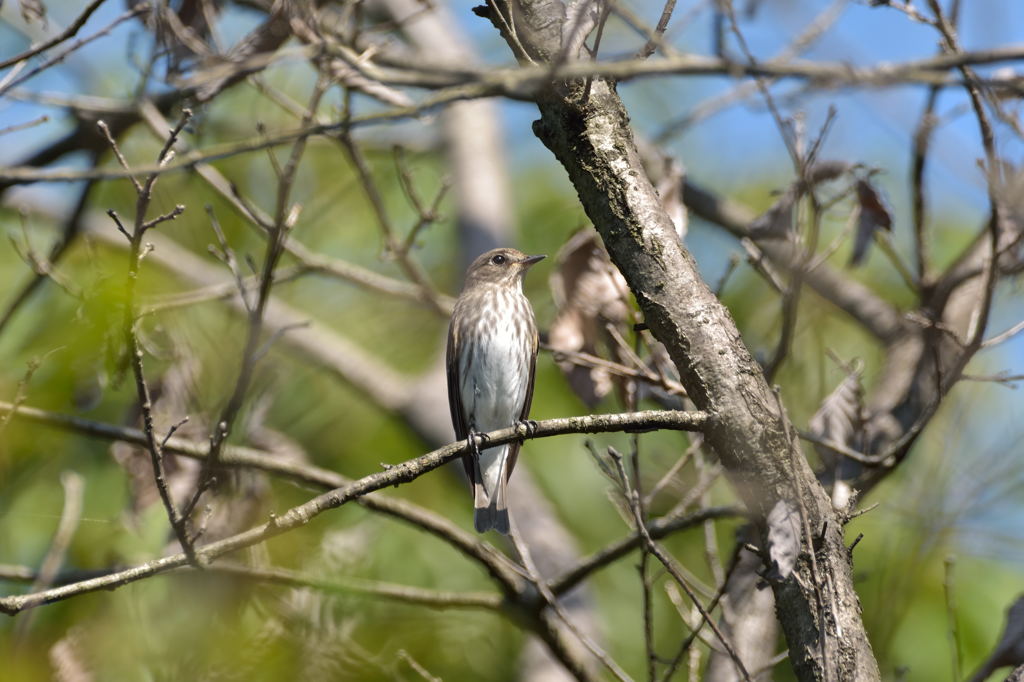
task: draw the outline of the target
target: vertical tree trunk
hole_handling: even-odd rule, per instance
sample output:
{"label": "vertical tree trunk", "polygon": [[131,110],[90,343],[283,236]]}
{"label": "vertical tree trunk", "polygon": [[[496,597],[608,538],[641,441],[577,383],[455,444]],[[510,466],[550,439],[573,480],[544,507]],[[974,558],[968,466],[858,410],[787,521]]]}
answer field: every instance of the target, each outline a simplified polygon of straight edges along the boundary
{"label": "vertical tree trunk", "polygon": [[[794,441],[793,430],[758,365],[744,345],[732,318],[701,278],[691,255],[681,244],[640,161],[625,110],[612,82],[597,78],[590,82],[555,83],[537,99],[541,115],[533,130],[566,169],[587,214],[597,228],[614,263],[624,275],[654,336],[666,346],[694,403],[714,416],[705,437],[728,471],[729,478],[751,511],[763,519],[778,501],[801,511],[802,551],[795,570],[785,578],[772,581],[779,617],[789,645],[791,661],[800,680],[877,680],[880,675],[861,618],[859,601],[852,583],[851,560],[843,540],[843,526]],[[497,4],[501,17],[488,8],[479,8],[502,33],[519,59],[546,62],[575,57],[573,50],[589,20],[580,4],[545,0]]]}

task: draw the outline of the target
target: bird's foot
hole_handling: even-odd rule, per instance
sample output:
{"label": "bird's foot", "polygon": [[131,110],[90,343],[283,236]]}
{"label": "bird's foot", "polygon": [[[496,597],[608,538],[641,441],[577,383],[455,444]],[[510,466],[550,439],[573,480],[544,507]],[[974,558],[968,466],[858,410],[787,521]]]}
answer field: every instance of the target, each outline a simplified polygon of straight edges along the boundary
{"label": "bird's foot", "polygon": [[488,440],[487,434],[471,429],[468,434],[467,438],[469,445],[471,454],[475,457],[479,458],[481,452]]}
{"label": "bird's foot", "polygon": [[539,426],[536,420],[529,419],[518,421],[517,426],[522,427],[525,431],[525,436],[532,437],[536,434]]}

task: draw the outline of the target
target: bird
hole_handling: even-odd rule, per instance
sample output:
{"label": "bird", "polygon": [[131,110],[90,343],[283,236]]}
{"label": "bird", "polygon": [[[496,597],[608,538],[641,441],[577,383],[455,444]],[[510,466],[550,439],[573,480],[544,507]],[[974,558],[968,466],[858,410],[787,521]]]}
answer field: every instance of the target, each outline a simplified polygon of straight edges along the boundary
{"label": "bird", "polygon": [[538,335],[533,309],[521,288],[527,270],[546,256],[530,256],[513,248],[498,248],[479,255],[467,269],[464,287],[454,306],[447,337],[446,365],[450,413],[457,440],[469,439],[471,451],[463,456],[463,463],[472,486],[474,506],[474,527],[479,534],[494,529],[503,534],[509,533],[506,487],[522,444],[517,442],[487,448],[480,434],[528,422],[528,416],[533,396]]}

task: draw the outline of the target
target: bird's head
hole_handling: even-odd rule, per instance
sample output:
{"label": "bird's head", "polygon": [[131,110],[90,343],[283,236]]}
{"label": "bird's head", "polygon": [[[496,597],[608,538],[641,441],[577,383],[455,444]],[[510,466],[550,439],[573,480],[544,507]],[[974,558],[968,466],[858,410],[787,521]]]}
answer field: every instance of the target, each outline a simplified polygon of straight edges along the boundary
{"label": "bird's head", "polygon": [[545,255],[530,256],[514,248],[497,248],[482,254],[475,259],[468,269],[466,277],[466,288],[488,284],[494,285],[519,286],[527,270],[533,265],[543,259]]}

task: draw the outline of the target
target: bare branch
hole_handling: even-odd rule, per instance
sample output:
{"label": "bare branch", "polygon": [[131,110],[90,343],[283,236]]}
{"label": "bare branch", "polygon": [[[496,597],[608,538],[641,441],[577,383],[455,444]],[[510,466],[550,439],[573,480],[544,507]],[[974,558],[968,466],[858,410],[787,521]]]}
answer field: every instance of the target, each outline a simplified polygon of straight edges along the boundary
{"label": "bare branch", "polygon": [[637,52],[636,57],[644,60],[654,54],[659,39],[663,36],[670,20],[676,4],[676,0],[666,0],[664,7],[660,16],[658,22],[647,43]]}
{"label": "bare branch", "polygon": [[[0,95],[4,94],[15,86],[20,84],[37,75],[41,72],[65,60],[71,53],[92,42],[107,35],[121,24],[148,11],[149,7],[146,3],[140,3],[120,15],[112,22],[102,29],[91,35],[76,41],[54,56],[23,74],[19,75],[17,70],[12,70],[4,79],[0,80]],[[58,40],[56,44],[62,41]]]}
{"label": "bare branch", "polygon": [[63,31],[57,35],[21,53],[0,61],[0,69],[4,69],[31,58],[75,36],[82,27],[105,0],[92,0],[83,10],[81,14]]}
{"label": "bare branch", "polygon": [[[732,319],[703,281],[690,254],[681,246],[674,228],[642,166],[623,105],[612,82],[595,79],[587,101],[580,100],[585,82],[563,81],[558,90],[538,99],[540,117],[533,130],[565,168],[591,221],[599,231],[610,256],[628,282],[652,334],[665,345],[695,406],[715,410],[714,427],[705,432],[707,444],[716,451],[737,491],[754,514],[762,516],[779,500],[793,497],[793,476],[799,476],[811,527],[825,529],[822,537],[830,595],[828,618],[816,618],[816,587],[791,577],[772,586],[778,600],[789,603],[783,622],[797,675],[819,678],[860,675],[867,679],[878,678],[878,670],[860,613],[842,528],[824,491],[786,434],[791,427],[777,406],[760,370],[744,345]],[[534,21],[560,22],[557,2],[519,0],[536,14]],[[833,649],[826,662],[817,655],[824,627],[843,634],[827,638]],[[541,44],[533,52],[554,54],[557,45]],[[530,40],[551,41],[550,35],[537,33]]]}
{"label": "bare branch", "polygon": [[[284,168],[279,170],[275,216],[269,230],[255,301],[251,303],[242,297],[249,312],[247,332],[239,369],[233,390],[215,422],[210,437],[210,450],[205,460],[196,489],[183,511],[184,518],[189,518],[214,476],[222,450],[230,434],[252,381],[255,367],[266,351],[261,351],[261,338],[265,324],[264,315],[269,302],[276,268],[285,250],[285,244],[297,217],[297,212],[290,199],[299,165],[306,148],[306,138],[300,138],[295,141]],[[313,87],[306,115],[300,125],[308,126],[328,85],[321,77]],[[279,333],[283,334],[289,327],[280,327],[266,344],[267,349]]]}
{"label": "bare branch", "polygon": [[[121,233],[129,239],[129,257],[125,287],[125,299],[121,329],[135,383],[137,397],[141,410],[147,449],[150,455],[155,483],[170,524],[183,550],[191,563],[197,562],[187,529],[188,515],[182,515],[176,506],[167,485],[162,452],[155,431],[150,390],[145,376],[143,352],[136,329],[136,291],[141,261],[147,251],[143,251],[143,239],[148,229],[157,223],[147,223],[146,216],[158,176],[157,172],[150,173],[142,184],[135,179],[107,126],[101,125],[103,130],[116,154],[125,166],[137,195],[133,228],[130,234],[113,210],[107,211]],[[191,116],[191,111],[185,109],[177,126],[171,130],[163,147],[157,157],[157,166],[162,167],[180,133]],[[166,219],[173,219],[183,211],[184,207],[178,206]]]}
{"label": "bare branch", "polygon": [[[872,67],[854,67],[848,64],[799,61],[781,63],[761,61],[754,66],[739,64],[721,58],[692,55],[641,61],[633,60],[596,62],[570,61],[553,72],[547,67],[531,66],[480,71],[464,68],[446,72],[443,67],[433,70],[431,78],[425,81],[421,70],[383,78],[381,82],[439,89],[436,93],[410,106],[395,107],[330,124],[322,124],[230,144],[201,153],[193,153],[166,167],[139,166],[134,169],[140,174],[186,169],[200,162],[207,162],[289,143],[301,138],[350,130],[360,126],[412,117],[431,109],[457,101],[497,96],[532,101],[543,95],[551,82],[574,78],[599,77],[625,81],[636,78],[675,75],[706,75],[784,77],[807,79],[819,87],[886,87],[909,83],[935,84],[944,87],[962,86],[965,80],[946,77],[941,71],[965,66],[991,64],[1024,58],[1024,48],[1011,46],[974,52],[963,52],[894,64],[882,64]],[[0,168],[0,185],[42,181],[61,182],[89,179],[114,179],[126,176],[126,172],[108,168],[80,171],[65,169],[44,170],[28,167]],[[978,78],[980,85],[1008,85],[998,80]]]}
{"label": "bare branch", "polygon": [[[304,525],[323,512],[339,507],[380,489],[410,482],[422,475],[469,452],[471,448],[467,441],[459,441],[445,446],[415,459],[391,466],[384,471],[368,475],[328,492],[273,518],[267,523],[234,536],[193,549],[198,563],[203,566],[224,555],[261,542]],[[682,430],[701,429],[707,421],[707,415],[699,412],[650,411],[632,413],[575,417],[537,422],[535,428],[528,429],[524,424],[483,434],[489,444],[493,446],[515,441],[573,433],[598,433],[624,431],[642,431],[660,428]],[[102,589],[113,589],[173,569],[194,563],[183,553],[156,560],[112,574],[36,593],[0,598],[0,611],[12,615],[27,609]]]}
{"label": "bare branch", "polygon": [[731,657],[743,679],[750,682],[751,678],[742,661],[736,653],[733,645],[711,618],[709,612],[702,604],[682,574],[676,561],[653,540],[643,519],[639,494],[630,484],[622,462],[622,458],[610,450],[618,471],[623,488],[632,510],[638,534],[648,551],[660,561],[679,585],[685,592],[701,614],[703,622],[707,622],[722,645]]}

